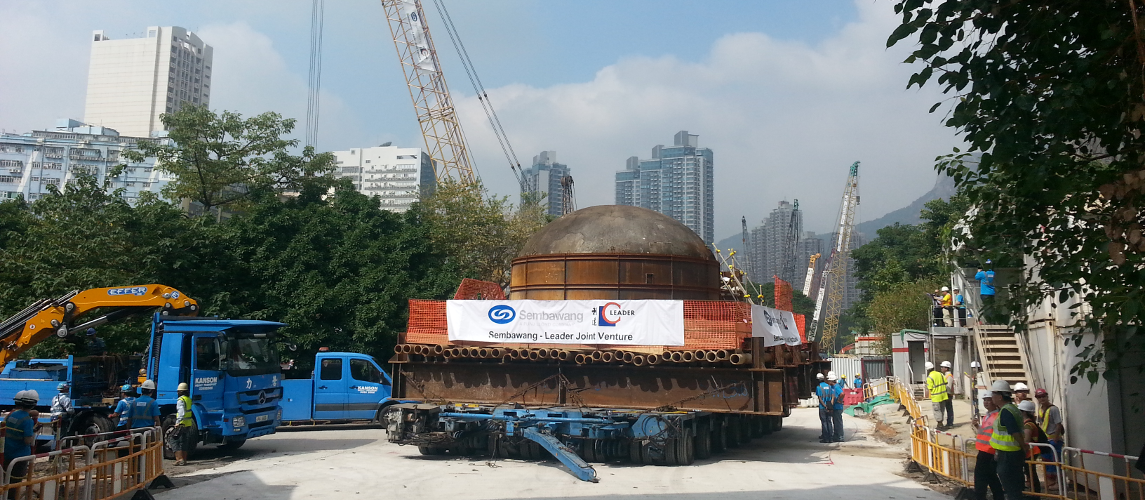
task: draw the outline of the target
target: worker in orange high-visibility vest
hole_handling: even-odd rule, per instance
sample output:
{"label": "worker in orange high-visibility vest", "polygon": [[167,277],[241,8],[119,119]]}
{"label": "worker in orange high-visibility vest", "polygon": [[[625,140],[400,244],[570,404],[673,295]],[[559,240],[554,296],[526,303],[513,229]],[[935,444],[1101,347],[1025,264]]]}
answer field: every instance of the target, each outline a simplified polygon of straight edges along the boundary
{"label": "worker in orange high-visibility vest", "polygon": [[991,391],[982,391],[983,404],[987,412],[980,420],[975,419],[975,425],[977,429],[975,447],[978,451],[974,471],[974,487],[976,500],[988,500],[987,491],[992,492],[994,500],[1004,500],[1003,488],[995,470],[995,451],[990,443],[994,422],[998,415],[998,409],[993,403]]}

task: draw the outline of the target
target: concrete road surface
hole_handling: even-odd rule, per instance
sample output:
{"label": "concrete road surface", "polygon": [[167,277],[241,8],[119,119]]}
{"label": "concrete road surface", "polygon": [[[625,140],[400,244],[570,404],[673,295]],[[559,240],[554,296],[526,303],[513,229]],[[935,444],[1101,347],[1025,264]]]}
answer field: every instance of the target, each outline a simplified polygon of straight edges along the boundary
{"label": "concrete road surface", "polygon": [[898,475],[902,471],[905,452],[901,447],[885,445],[870,438],[870,422],[845,416],[848,443],[827,445],[818,443],[819,426],[816,409],[796,409],[782,431],[688,467],[636,466],[625,464],[595,465],[601,482],[594,484],[577,480],[557,462],[469,459],[450,457],[422,457],[415,448],[387,443],[382,429],[325,430],[286,432],[249,441],[243,449],[245,458],[180,474],[180,470],[171,470],[181,488],[155,492],[159,500],[239,499],[462,498],[466,500],[575,498],[582,499],[734,500],[779,499],[851,500],[874,499],[944,499],[949,497]]}

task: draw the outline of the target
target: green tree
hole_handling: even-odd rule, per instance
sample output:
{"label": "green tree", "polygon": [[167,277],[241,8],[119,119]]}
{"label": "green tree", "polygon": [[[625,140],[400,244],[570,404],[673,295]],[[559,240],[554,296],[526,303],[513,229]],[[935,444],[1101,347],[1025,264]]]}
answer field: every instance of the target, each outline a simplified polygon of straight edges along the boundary
{"label": "green tree", "polygon": [[173,175],[175,179],[165,187],[163,194],[171,200],[189,200],[200,205],[205,214],[224,207],[231,210],[241,209],[248,205],[253,194],[262,191],[281,193],[298,191],[309,178],[320,177],[333,170],[333,155],[328,153],[317,154],[312,147],[305,147],[301,156],[291,155],[287,150],[298,145],[298,139],[283,139],[294,129],[295,119],[283,119],[278,113],[268,112],[244,120],[240,114],[226,111],[219,115],[203,106],[189,106],[175,113],[163,114],[161,118],[173,143],[158,141],[140,141],[139,150],[126,152],[124,156],[129,162],[138,163],[149,157],[156,158],[156,167]]}
{"label": "green tree", "polygon": [[1124,366],[1143,367],[1140,356],[1145,340],[1141,334],[1145,276],[1145,239],[1141,231],[1145,207],[1145,36],[1139,28],[1145,21],[1145,2],[1112,0],[999,2],[984,0],[902,0],[894,6],[904,21],[888,38],[888,47],[909,38],[918,43],[907,62],[922,65],[906,84],[922,86],[936,80],[951,102],[945,124],[958,130],[970,148],[938,158],[938,170],[951,174],[977,210],[970,223],[973,245],[989,258],[1001,249],[1012,249],[1032,259],[1041,280],[1024,280],[1011,293],[1014,317],[1047,298],[1062,301],[1079,294],[1091,308],[1077,311],[1091,331],[1102,333],[1103,345],[1089,347],[1072,370],[1094,382],[1100,372],[1109,374]]}
{"label": "green tree", "polygon": [[525,199],[516,207],[512,206],[505,197],[490,196],[481,184],[463,184],[447,179],[438,185],[433,195],[426,198],[413,209],[419,219],[428,226],[429,236],[435,248],[447,256],[450,264],[461,270],[465,277],[494,282],[508,286],[511,263],[529,238],[550,221],[540,200]]}
{"label": "green tree", "polygon": [[865,314],[870,320],[875,331],[881,339],[879,345],[881,351],[886,354],[890,353],[889,335],[905,329],[927,330],[932,312],[932,300],[926,295],[940,285],[935,281],[899,282],[877,292],[865,309]]}

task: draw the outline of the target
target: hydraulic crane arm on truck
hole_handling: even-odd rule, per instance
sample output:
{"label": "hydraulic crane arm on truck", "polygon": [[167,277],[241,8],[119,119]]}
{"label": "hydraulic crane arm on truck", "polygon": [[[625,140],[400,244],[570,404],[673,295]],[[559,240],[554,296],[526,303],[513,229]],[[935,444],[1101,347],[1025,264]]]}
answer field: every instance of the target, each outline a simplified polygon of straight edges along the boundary
{"label": "hydraulic crane arm on truck", "polygon": [[[196,301],[172,287],[155,284],[121,287],[95,288],[82,291],[73,291],[55,299],[42,299],[0,323],[0,367],[17,358],[22,353],[54,334],[62,339],[72,333],[99,326],[131,315],[149,312],[159,308],[164,315],[197,315],[199,307]],[[105,314],[78,324],[76,323],[84,315],[98,309]]]}

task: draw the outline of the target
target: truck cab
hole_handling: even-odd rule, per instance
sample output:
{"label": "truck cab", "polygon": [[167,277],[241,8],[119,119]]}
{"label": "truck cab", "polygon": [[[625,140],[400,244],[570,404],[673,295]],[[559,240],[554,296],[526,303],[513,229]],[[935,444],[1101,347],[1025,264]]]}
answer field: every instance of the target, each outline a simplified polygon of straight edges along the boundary
{"label": "truck cab", "polygon": [[365,354],[342,352],[321,352],[316,355],[314,369],[309,378],[283,380],[284,399],[282,403],[284,424],[298,424],[322,422],[342,422],[376,420],[391,394],[392,380],[373,357]]}
{"label": "truck cab", "polygon": [[282,398],[282,378],[275,340],[276,331],[285,324],[266,321],[184,317],[164,318],[161,322],[157,315],[152,334],[152,348],[148,360],[147,374],[156,382],[156,400],[160,406],[165,429],[174,424],[178,383],[188,383],[193,404],[194,426],[202,444],[217,444],[230,448],[239,448],[247,439],[274,433],[280,418],[279,402]]}

